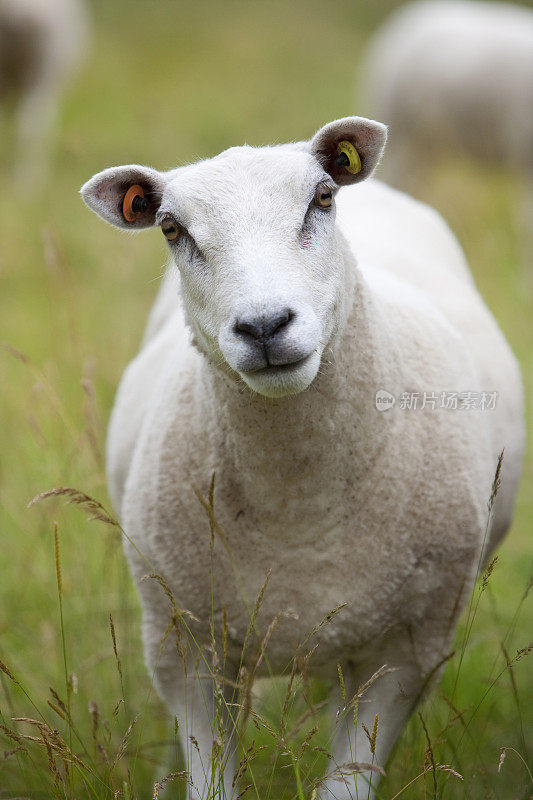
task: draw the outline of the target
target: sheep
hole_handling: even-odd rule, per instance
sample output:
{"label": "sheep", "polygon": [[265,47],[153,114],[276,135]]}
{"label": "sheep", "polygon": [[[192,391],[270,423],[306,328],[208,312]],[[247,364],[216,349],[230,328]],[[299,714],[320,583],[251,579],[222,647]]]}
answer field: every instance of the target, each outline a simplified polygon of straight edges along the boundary
{"label": "sheep", "polygon": [[88,36],[88,18],[83,0],[0,0],[0,99],[14,101],[16,108],[17,146],[18,151],[15,170],[15,182],[23,187],[41,185],[46,174],[49,155],[51,130],[57,113],[60,97],[67,79],[79,61]]}
{"label": "sheep", "polygon": [[[459,245],[441,218],[432,209],[370,178],[385,146],[386,126],[360,116],[325,124],[309,142],[264,147],[236,146],[213,158],[165,172],[136,165],[109,168],[91,178],[80,190],[85,204],[104,220],[127,231],[160,225],[169,247],[170,263],[140,351],[125,371],[111,416],[107,452],[109,491],[128,537],[125,550],[142,599],[144,655],[159,694],[198,744],[190,753],[191,797],[208,797],[213,739],[211,688],[188,663],[186,675],[168,635],[169,599],[156,580],[141,580],[151,569],[161,576],[179,608],[192,612],[186,620],[199,646],[210,647],[212,619],[219,649],[222,618],[228,621],[227,687],[237,680],[241,649],[250,621],[250,606],[271,569],[256,625],[263,631],[280,610],[293,613],[270,637],[267,656],[273,673],[283,670],[296,647],[334,607],[347,603],[330,624],[314,630],[317,647],[309,666],[314,675],[334,681],[340,663],[348,694],[386,664],[397,669],[376,680],[359,712],[356,745],[357,761],[373,761],[361,722],[371,729],[376,712],[380,716],[374,763],[384,765],[408,715],[447,654],[454,622],[473,584],[480,557],[487,558],[509,527],[523,450],[522,382],[516,360],[476,289]],[[209,527],[197,494],[206,504],[214,474],[213,512],[224,545],[216,538],[213,570]],[[338,724],[334,753],[338,765],[351,761],[349,720]],[[504,447],[505,465],[486,540],[487,508],[495,466]],[[353,784],[325,783],[319,797],[349,798]],[[224,777],[227,798],[233,792],[230,754]]]}
{"label": "sheep", "polygon": [[390,154],[383,172],[384,178],[401,188],[412,187],[424,168],[444,151],[451,155],[464,154],[489,164],[501,164],[523,177],[533,189],[533,10],[508,3],[467,0],[422,0],[401,7],[378,31],[370,43],[360,69],[360,90],[367,99],[369,113],[376,114],[390,125]]}

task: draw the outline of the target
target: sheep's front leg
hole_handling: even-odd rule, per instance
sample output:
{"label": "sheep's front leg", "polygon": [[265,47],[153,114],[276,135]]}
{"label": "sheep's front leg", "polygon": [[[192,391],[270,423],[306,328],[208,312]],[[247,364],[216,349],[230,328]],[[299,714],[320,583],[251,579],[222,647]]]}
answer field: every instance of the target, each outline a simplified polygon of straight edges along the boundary
{"label": "sheep's front leg", "polygon": [[[225,697],[218,692],[210,676],[201,677],[208,670],[200,668],[197,675],[191,664],[191,674],[185,677],[179,666],[172,675],[165,668],[155,670],[155,684],[159,694],[169,707],[171,713],[177,720],[181,747],[186,769],[189,774],[187,800],[229,800],[232,793],[234,766],[235,735],[232,720],[231,705]],[[176,796],[176,792],[169,788],[165,797]]]}
{"label": "sheep's front leg", "polygon": [[[146,603],[143,618],[143,637],[147,666],[157,691],[177,721],[180,745],[189,777],[186,800],[230,800],[234,770],[235,735],[233,721],[236,713],[231,701],[237,673],[230,664],[225,664],[224,677],[211,667],[211,653],[206,649],[198,647],[183,629],[179,641],[172,633],[168,634],[168,611],[154,587],[154,583],[143,582],[141,586]],[[181,796],[174,788],[174,784],[167,784],[166,798]]]}
{"label": "sheep's front leg", "polygon": [[[355,762],[373,764],[384,768],[392,749],[410,714],[428,685],[436,675],[443,656],[443,639],[436,641],[434,637],[423,642],[423,652],[417,652],[417,644],[406,631],[404,638],[389,641],[385,646],[378,647],[372,657],[355,667],[348,663],[343,666],[347,703],[367,681],[385,665],[395,671],[385,672],[367,688],[357,706],[357,714],[354,720],[354,706],[338,716],[333,747],[334,762],[330,762],[330,770]],[[348,774],[343,781],[328,779],[319,791],[320,800],[343,800],[363,798],[373,800],[380,776],[378,772],[367,771],[359,774]],[[337,697],[336,712],[345,705],[345,701]]]}
{"label": "sheep's front leg", "polygon": [[[412,708],[408,698],[404,697],[398,685],[398,673],[388,673],[379,679],[380,685],[369,688],[364,697],[357,707],[357,716],[355,720],[353,707],[340,716],[336,724],[336,731],[333,748],[334,761],[330,763],[330,770],[340,770],[342,766],[356,762],[385,767],[390,752]],[[379,772],[365,771],[359,774],[346,774],[343,781],[338,780],[340,773],[327,780],[319,795],[322,800],[344,800],[362,798],[373,800],[375,789],[379,781]],[[356,683],[349,679],[347,686],[353,687]],[[369,742],[369,735],[372,739],[375,732],[375,744]],[[365,672],[364,674],[367,679],[370,675]],[[399,672],[405,671],[400,667]]]}

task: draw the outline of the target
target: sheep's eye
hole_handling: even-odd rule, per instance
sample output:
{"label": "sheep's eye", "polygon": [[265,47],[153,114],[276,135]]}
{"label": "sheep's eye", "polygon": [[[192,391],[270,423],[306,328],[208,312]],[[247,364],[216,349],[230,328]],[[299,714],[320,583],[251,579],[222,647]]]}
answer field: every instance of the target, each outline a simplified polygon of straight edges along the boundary
{"label": "sheep's eye", "polygon": [[324,184],[319,184],[316,190],[314,200],[314,204],[322,208],[328,208],[332,205],[333,195],[331,188]]}
{"label": "sheep's eye", "polygon": [[161,229],[167,241],[171,242],[176,240],[180,236],[181,230],[179,226],[172,217],[165,217],[161,223]]}

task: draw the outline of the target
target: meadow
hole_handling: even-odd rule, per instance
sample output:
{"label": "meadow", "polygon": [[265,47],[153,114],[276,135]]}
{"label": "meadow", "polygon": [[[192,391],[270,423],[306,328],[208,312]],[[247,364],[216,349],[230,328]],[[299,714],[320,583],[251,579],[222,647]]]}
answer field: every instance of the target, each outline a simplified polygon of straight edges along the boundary
{"label": "meadow", "polygon": [[[326,121],[366,110],[356,101],[355,70],[368,34],[396,4],[390,0],[363,3],[352,0],[238,3],[100,0],[94,4],[93,47],[64,102],[50,179],[42,193],[17,193],[10,187],[9,123],[1,120],[0,277],[0,798],[150,798],[158,794],[153,784],[169,772],[168,750],[175,736],[175,725],[155,694],[142,659],[139,603],[123,555],[119,528],[90,518],[87,503],[66,505],[64,496],[26,507],[37,493],[59,486],[75,487],[108,507],[104,465],[105,429],[120,374],[140,343],[144,322],[165,266],[165,248],[158,230],[131,237],[104,225],[84,207],[77,193],[85,179],[107,166],[137,162],[167,169],[245,142],[255,145],[308,138]],[[379,799],[414,798],[525,800],[533,796],[533,654],[527,654],[533,638],[532,449],[529,444],[513,527],[489,575],[480,581],[456,634],[455,655],[448,660],[442,681],[413,717],[393,755],[379,789]],[[520,360],[528,398],[533,390],[533,257],[523,225],[522,183],[505,172],[454,157],[438,162],[416,192],[442,212],[465,248],[476,282]],[[315,779],[327,768],[330,736],[319,711],[328,687],[282,680],[258,686],[254,706],[261,719],[249,718],[242,747],[256,749],[235,795],[251,784],[244,797],[278,800],[311,798]],[[280,744],[280,727],[295,734]],[[449,764],[461,777],[435,767]]]}

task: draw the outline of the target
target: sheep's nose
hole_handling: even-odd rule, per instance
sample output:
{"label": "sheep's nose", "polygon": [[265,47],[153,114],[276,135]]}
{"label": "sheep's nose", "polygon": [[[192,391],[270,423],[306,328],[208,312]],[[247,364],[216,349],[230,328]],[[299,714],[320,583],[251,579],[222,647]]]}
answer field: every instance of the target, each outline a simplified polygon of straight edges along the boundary
{"label": "sheep's nose", "polygon": [[246,334],[261,342],[273,337],[289,324],[296,314],[289,309],[284,309],[268,317],[264,315],[255,317],[243,317],[237,320],[235,324],[235,332],[238,334]]}

